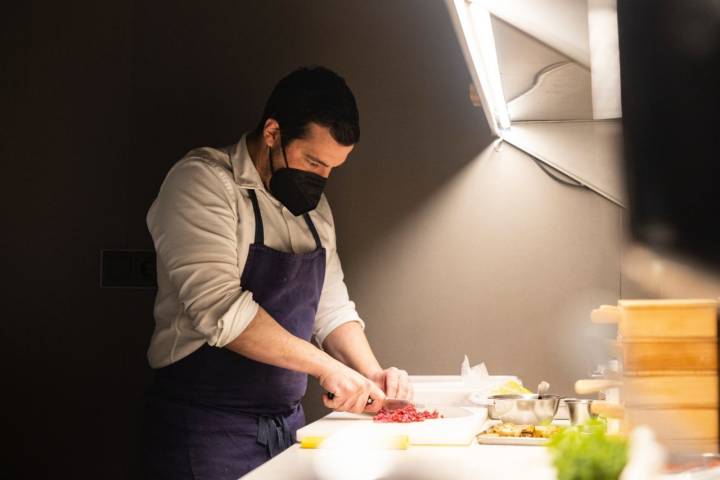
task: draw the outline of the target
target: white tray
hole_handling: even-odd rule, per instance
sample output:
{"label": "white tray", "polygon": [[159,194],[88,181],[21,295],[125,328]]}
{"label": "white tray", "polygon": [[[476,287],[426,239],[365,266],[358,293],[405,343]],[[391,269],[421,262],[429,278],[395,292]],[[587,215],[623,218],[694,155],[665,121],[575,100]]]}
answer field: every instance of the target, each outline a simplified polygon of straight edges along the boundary
{"label": "white tray", "polygon": [[504,437],[496,436],[478,435],[476,438],[478,444],[497,445],[513,445],[536,446],[545,446],[550,440],[546,438],[522,437]]}

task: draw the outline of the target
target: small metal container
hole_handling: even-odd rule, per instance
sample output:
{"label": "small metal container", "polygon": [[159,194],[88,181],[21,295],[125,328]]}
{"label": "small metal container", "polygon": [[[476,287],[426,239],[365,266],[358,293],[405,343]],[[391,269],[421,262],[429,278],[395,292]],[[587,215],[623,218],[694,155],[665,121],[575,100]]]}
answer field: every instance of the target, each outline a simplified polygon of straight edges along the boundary
{"label": "small metal container", "polygon": [[572,425],[577,425],[585,423],[588,419],[597,417],[597,415],[591,412],[591,407],[593,400],[590,399],[567,398],[563,400],[568,408],[570,421]]}
{"label": "small metal container", "polygon": [[557,411],[560,401],[560,397],[554,395],[520,394],[515,394],[511,395],[495,395],[489,397],[488,411],[490,418],[500,420],[507,423],[511,423],[521,425],[537,425],[551,422]]}

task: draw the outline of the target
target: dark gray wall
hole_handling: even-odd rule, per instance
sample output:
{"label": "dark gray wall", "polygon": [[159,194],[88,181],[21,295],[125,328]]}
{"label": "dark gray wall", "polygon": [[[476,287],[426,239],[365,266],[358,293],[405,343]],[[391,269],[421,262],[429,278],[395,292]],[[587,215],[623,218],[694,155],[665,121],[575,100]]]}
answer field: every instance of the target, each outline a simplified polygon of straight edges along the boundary
{"label": "dark gray wall", "polygon": [[[5,184],[2,203],[6,317],[2,324],[5,383],[3,430],[16,465],[26,478],[46,476],[136,478],[139,403],[149,375],[144,356],[152,325],[153,290],[107,290],[98,288],[100,250],[104,248],[152,248],[143,217],[167,169],[186,151],[198,145],[228,145],[255,124],[269,90],[284,73],[304,64],[324,64],[341,72],[356,93],[361,111],[363,141],[351,160],[361,166],[383,146],[383,168],[355,169],[352,177],[340,173],[331,197],[344,200],[343,212],[354,208],[355,216],[343,215],[340,239],[353,235],[354,227],[382,232],[413,207],[414,202],[459,167],[458,162],[435,157],[439,148],[471,153],[487,141],[481,114],[466,103],[467,76],[442,4],[436,1],[255,1],[237,2],[20,2],[6,13],[3,45],[7,47],[2,152]],[[405,178],[394,156],[417,157],[420,168],[432,173],[421,181]],[[397,201],[382,209],[389,190]]]}
{"label": "dark gray wall", "polygon": [[[600,289],[613,284],[617,262],[615,235],[592,236],[615,221],[617,212],[599,200],[564,191],[517,155],[475,159],[491,141],[482,113],[466,100],[469,77],[443,4],[440,0],[256,1],[20,3],[7,13],[3,45],[7,46],[2,151],[4,172],[2,237],[6,316],[2,324],[4,389],[2,427],[22,477],[137,478],[140,401],[150,374],[144,356],[152,326],[153,290],[99,289],[99,251],[104,248],[152,248],[143,218],[165,173],[184,152],[199,145],[228,145],[255,124],[269,90],[282,75],[302,64],[322,64],[340,71],[356,94],[361,112],[362,140],[346,166],[333,174],[328,193],[335,210],[340,248],[351,292],[369,325],[368,333],[383,363],[395,363],[415,373],[453,373],[465,352],[504,372],[540,376],[539,369],[522,371],[528,364],[539,365],[552,346],[537,348],[537,338],[549,332],[542,322],[556,314],[562,323],[586,321],[555,307],[559,298],[597,284]],[[476,187],[461,182],[463,216],[458,216],[448,194],[471,164],[479,186],[502,195],[491,210],[466,195]],[[521,339],[530,356],[518,348],[503,348],[482,326],[496,333],[533,325]],[[476,251],[462,226],[476,211],[479,218],[492,211],[491,222],[471,221],[472,235],[494,239]],[[568,266],[579,273],[534,291],[548,270],[558,280]],[[311,418],[320,414],[315,386],[306,404]],[[463,270],[484,257],[492,258],[493,269]],[[496,305],[480,316],[481,299],[494,295]],[[436,213],[451,237],[442,237],[432,226]],[[568,385],[577,368],[552,373]],[[582,218],[581,234],[558,234]],[[497,270],[508,260],[514,274],[498,277]],[[505,168],[515,164],[522,174],[519,184]],[[530,232],[522,230],[528,214],[537,222]],[[611,301],[619,292],[599,295]],[[417,286],[437,284],[437,290]],[[443,342],[432,341],[440,331]]]}

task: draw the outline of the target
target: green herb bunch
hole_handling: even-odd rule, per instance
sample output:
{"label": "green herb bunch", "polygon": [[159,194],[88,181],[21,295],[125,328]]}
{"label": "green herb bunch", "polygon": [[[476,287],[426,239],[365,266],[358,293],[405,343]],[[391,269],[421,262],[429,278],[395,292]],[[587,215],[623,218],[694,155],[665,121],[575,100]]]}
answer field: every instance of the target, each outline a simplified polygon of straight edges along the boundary
{"label": "green herb bunch", "polygon": [[604,420],[592,419],[582,425],[566,428],[554,435],[548,444],[558,476],[558,480],[617,480],[621,473],[627,461],[628,443],[626,438],[606,434],[606,424]]}

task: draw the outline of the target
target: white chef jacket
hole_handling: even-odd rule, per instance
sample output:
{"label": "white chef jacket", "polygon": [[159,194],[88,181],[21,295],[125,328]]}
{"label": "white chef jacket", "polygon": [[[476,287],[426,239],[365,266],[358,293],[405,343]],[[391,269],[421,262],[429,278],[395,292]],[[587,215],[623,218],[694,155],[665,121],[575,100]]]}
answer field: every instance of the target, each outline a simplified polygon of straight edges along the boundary
{"label": "white chef jacket", "polygon": [[[255,232],[255,220],[248,190],[256,190],[264,225],[265,245],[276,250],[293,253],[308,253],[317,247],[303,216],[296,217],[266,190],[247,150],[245,134],[237,144],[221,149],[205,147],[193,150],[173,166],[167,175],[147,215],[147,223],[157,254],[157,272],[158,290],[154,307],[155,327],[148,352],[149,363],[154,368],[166,366],[190,354],[206,343],[216,347],[223,347],[236,338],[248,325],[257,313],[258,307],[251,292],[243,289],[240,279]],[[313,330],[316,341],[321,345],[327,335],[343,323],[354,321],[365,327],[348,295],[337,250],[333,218],[327,199],[323,195],[317,208],[310,213],[326,252],[326,272]]]}

